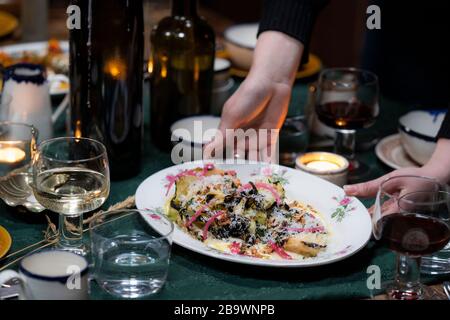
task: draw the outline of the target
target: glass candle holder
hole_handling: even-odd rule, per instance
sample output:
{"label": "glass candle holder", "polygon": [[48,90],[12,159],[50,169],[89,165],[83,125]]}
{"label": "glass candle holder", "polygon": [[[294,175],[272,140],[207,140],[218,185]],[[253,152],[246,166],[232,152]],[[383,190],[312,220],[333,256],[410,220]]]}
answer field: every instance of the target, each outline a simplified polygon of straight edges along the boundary
{"label": "glass candle holder", "polygon": [[0,122],[0,177],[4,177],[9,175],[12,172],[25,167],[29,165],[36,147],[36,141],[38,137],[38,132],[33,126],[21,123],[5,122]]}
{"label": "glass candle holder", "polygon": [[343,157],[336,154],[325,152],[311,152],[300,156],[296,160],[296,168],[305,172],[312,174],[335,184],[342,187],[347,181],[347,176],[349,168],[349,161]]}

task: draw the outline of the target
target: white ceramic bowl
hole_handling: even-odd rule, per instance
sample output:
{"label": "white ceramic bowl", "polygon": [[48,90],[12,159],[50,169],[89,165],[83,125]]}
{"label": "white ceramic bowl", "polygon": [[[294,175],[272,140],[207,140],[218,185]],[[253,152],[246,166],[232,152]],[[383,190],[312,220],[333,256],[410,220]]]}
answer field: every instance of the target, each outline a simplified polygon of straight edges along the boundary
{"label": "white ceramic bowl", "polygon": [[256,46],[257,38],[258,27],[258,23],[249,23],[245,24],[234,25],[226,29],[224,33],[224,43],[226,51],[228,52],[233,65],[241,69],[245,70],[249,70],[251,66],[253,58],[253,52]]}
{"label": "white ceramic bowl", "polygon": [[422,111],[412,111],[403,116],[399,120],[399,131],[402,145],[409,156],[414,160],[420,164],[425,164],[430,158],[436,146],[436,137],[445,116],[445,111],[440,112]]}
{"label": "white ceramic bowl", "polygon": [[[208,143],[214,138],[220,123],[220,117],[206,115],[204,116],[194,116],[182,119],[176,122],[171,126],[172,140],[174,147],[172,152],[176,152],[172,156],[177,158],[177,162],[172,158],[173,161],[179,163],[202,159],[202,154],[203,146]],[[182,148],[183,152],[179,152]]]}

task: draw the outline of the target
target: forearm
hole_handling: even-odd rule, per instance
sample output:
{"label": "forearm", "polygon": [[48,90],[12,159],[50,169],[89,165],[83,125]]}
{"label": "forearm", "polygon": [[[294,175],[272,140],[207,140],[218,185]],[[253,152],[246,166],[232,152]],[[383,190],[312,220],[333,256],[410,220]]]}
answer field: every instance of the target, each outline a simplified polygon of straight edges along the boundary
{"label": "forearm", "polygon": [[436,148],[432,156],[428,162],[424,165],[423,170],[429,175],[438,179],[442,182],[446,183],[450,183],[450,139],[442,138],[438,140]]}
{"label": "forearm", "polygon": [[295,79],[295,75],[299,65],[304,48],[303,44],[299,41],[283,33],[276,31],[266,31],[261,34],[258,39],[257,45],[255,49],[253,63],[248,77],[256,80],[261,79],[266,79],[276,84],[292,86]]}
{"label": "forearm", "polygon": [[305,46],[304,51],[305,53],[302,58],[302,63],[306,63],[308,60],[308,50],[309,42],[315,21],[320,11],[326,4],[329,0],[263,0],[263,9],[258,34],[268,31],[278,31],[290,36],[299,41]]}

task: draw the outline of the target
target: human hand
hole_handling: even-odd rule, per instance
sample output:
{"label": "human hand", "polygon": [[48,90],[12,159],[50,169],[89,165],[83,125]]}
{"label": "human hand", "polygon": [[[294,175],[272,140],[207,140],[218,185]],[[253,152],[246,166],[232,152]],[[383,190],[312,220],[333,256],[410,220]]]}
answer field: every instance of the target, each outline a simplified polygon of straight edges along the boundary
{"label": "human hand", "polygon": [[[235,93],[224,105],[218,133],[213,141],[204,148],[204,157],[209,158],[220,156],[227,148],[231,148],[234,156],[246,158],[250,160],[258,160],[270,162],[275,155],[273,151],[278,137],[278,131],[283,123],[287,113],[293,83],[304,46],[296,40],[282,33],[274,31],[266,31],[259,36],[255,51],[253,64],[248,76]],[[249,141],[249,132],[255,136],[257,141]],[[234,139],[235,135],[238,141]]]}
{"label": "human hand", "polygon": [[[434,178],[435,179],[444,185],[450,182],[450,139],[439,139],[435,150],[431,158],[423,167],[417,168],[405,168],[396,170],[388,174],[374,180],[358,184],[344,186],[344,190],[348,196],[356,196],[366,198],[375,197],[381,183],[389,178],[397,176],[418,176]],[[395,187],[404,191],[401,193],[417,191],[420,186],[398,185],[400,186]]]}
{"label": "human hand", "polygon": [[[446,185],[450,180],[450,159],[447,154],[450,154],[450,139],[439,139],[436,149],[431,158],[423,167],[417,168],[409,168],[399,169],[392,172],[377,179],[358,184],[344,186],[344,190],[348,196],[356,196],[366,198],[375,197],[381,185],[383,184],[383,192],[390,195],[388,200],[384,201],[380,210],[385,214],[398,212],[398,207],[397,200],[405,194],[417,191],[433,191],[444,190],[448,188]],[[371,214],[375,211],[373,206],[368,210]],[[429,179],[421,179],[416,177],[424,177]],[[389,179],[389,183],[383,183]],[[396,180],[391,178],[397,177]]]}
{"label": "human hand", "polygon": [[[246,79],[235,93],[226,103],[223,109],[221,122],[219,128],[219,134],[215,137],[214,141],[205,147],[204,154],[221,153],[228,146],[233,148],[234,156],[244,157],[255,161],[259,160],[270,162],[271,152],[277,141],[277,129],[281,128],[286,116],[291,92],[291,87],[286,84],[275,83],[269,79],[250,76]],[[255,138],[264,137],[266,143],[252,139],[252,141],[243,141],[245,135],[250,136],[250,129],[254,129],[253,133]],[[239,141],[234,144],[233,134],[237,135]],[[239,134],[235,129],[244,129]],[[258,159],[261,155],[262,159]]]}
{"label": "human hand", "polygon": [[[375,197],[378,191],[381,184],[385,181],[389,179],[394,177],[407,176],[417,176],[434,178],[423,168],[403,168],[391,172],[376,179],[362,183],[350,185],[345,185],[344,188],[345,193],[349,196],[355,196],[365,198],[371,198]],[[385,190],[393,194],[398,193],[404,194],[407,192],[412,192],[416,191],[421,188],[419,185],[410,185],[406,182],[411,182],[407,179],[403,179],[403,181],[399,179],[397,183],[389,186],[389,190]]]}
{"label": "human hand", "polygon": [[394,213],[401,212],[397,201],[404,195],[419,191],[436,191],[445,190],[445,185],[440,182],[427,171],[426,168],[408,168],[393,171],[389,174],[368,182],[356,185],[348,186],[344,186],[347,195],[366,197],[377,197],[375,204],[367,210],[372,214],[375,213],[379,216]]}

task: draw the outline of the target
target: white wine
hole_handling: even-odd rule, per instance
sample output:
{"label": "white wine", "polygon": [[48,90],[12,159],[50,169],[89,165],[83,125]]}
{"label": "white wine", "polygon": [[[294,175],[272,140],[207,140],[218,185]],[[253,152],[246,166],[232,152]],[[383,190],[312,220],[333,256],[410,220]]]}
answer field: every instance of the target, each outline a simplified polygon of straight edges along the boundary
{"label": "white wine", "polygon": [[89,169],[73,167],[63,167],[44,171],[36,177],[34,189],[34,194],[39,203],[49,210],[62,214],[71,216],[77,215],[97,209],[104,203],[109,194],[109,181],[103,174]]}

